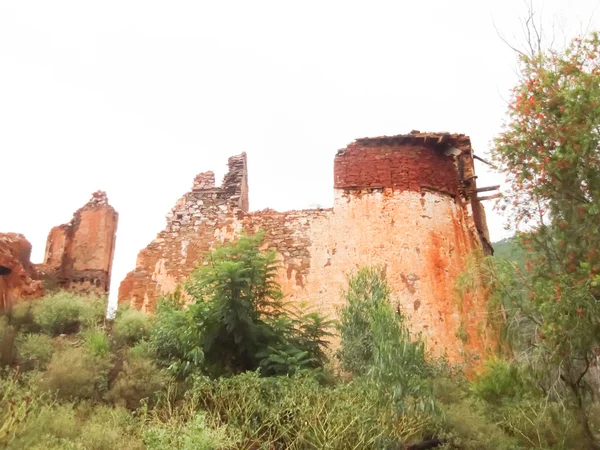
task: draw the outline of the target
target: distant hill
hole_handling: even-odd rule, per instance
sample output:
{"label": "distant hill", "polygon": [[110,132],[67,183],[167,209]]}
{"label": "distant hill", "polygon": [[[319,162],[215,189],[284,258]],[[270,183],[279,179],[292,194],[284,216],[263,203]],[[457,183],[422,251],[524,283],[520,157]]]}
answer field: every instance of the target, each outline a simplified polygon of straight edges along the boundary
{"label": "distant hill", "polygon": [[494,257],[499,259],[503,259],[516,262],[520,265],[525,264],[525,255],[523,249],[518,245],[513,237],[503,239],[492,244],[494,251]]}

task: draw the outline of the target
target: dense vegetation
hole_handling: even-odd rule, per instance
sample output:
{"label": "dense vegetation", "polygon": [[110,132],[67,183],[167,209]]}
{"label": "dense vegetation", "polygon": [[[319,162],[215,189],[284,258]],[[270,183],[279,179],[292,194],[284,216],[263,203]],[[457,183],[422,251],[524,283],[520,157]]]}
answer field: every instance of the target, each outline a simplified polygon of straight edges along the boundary
{"label": "dense vegetation", "polygon": [[587,448],[598,448],[598,429],[592,425],[597,408],[598,384],[597,358],[600,348],[600,231],[598,224],[600,209],[600,38],[596,32],[574,40],[563,51],[545,50],[540,45],[531,47],[531,52],[521,54],[520,82],[514,89],[507,126],[496,140],[493,150],[493,157],[499,169],[506,174],[510,189],[503,206],[510,205],[510,218],[514,227],[525,226],[525,230],[516,239],[524,251],[525,263],[523,267],[495,266],[495,296],[503,301],[507,313],[505,327],[512,330],[508,335],[516,366],[535,379],[535,384],[550,402],[572,411],[578,424],[584,429]]}
{"label": "dense vegetation", "polygon": [[[186,285],[189,306],[184,307],[180,293],[162,299],[154,316],[121,307],[113,321],[104,319],[105,301],[59,292],[30,303],[21,302],[3,316],[1,325],[3,373],[0,400],[0,445],[6,448],[106,449],[121,448],[237,449],[276,448],[316,449],[461,448],[469,449],[578,448],[585,434],[573,410],[558,402],[550,402],[536,379],[519,366],[499,359],[491,360],[479,377],[468,382],[459,368],[449,366],[443,359],[426,358],[424,342],[409,332],[404,317],[393,308],[384,273],[376,268],[363,268],[350,278],[337,325],[314,313],[296,310],[283,301],[280,288],[273,280],[275,262],[273,253],[260,251],[262,236],[244,237],[213,252]],[[333,354],[326,341],[333,332],[340,335],[341,345]]]}

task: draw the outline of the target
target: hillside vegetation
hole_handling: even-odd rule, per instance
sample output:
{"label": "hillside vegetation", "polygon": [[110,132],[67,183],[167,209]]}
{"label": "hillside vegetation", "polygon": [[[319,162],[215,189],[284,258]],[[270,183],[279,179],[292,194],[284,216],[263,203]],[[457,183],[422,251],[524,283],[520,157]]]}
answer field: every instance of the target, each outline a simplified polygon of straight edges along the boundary
{"label": "hillside vegetation", "polygon": [[[4,315],[1,324],[3,373],[0,400],[0,445],[5,448],[107,449],[126,448],[228,449],[317,449],[462,448],[467,449],[582,448],[585,437],[575,414],[565,403],[549,400],[530,373],[507,360],[491,359],[477,378],[467,381],[459,367],[451,367],[445,360],[426,358],[424,341],[408,331],[404,316],[393,310],[385,277],[378,268],[363,268],[349,279],[339,323],[333,323],[313,312],[297,310],[284,302],[279,285],[274,282],[275,254],[260,251],[262,236],[243,237],[214,251],[185,286],[194,299],[186,308],[177,294],[162,299],[154,317],[129,308],[120,308],[114,320],[104,320],[105,300],[58,292],[30,303],[20,303]],[[333,333],[340,333],[341,345],[333,355],[326,339]]]}

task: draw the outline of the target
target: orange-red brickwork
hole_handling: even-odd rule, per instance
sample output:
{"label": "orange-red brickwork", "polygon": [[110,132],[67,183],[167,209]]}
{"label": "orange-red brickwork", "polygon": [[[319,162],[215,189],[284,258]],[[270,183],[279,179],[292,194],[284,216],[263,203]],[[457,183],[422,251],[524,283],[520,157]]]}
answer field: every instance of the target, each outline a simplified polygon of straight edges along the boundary
{"label": "orange-red brickwork", "polygon": [[113,207],[109,205],[105,192],[98,191],[93,194],[89,202],[77,211],[69,223],[54,227],[50,232],[47,241],[43,267],[48,277],[52,279],[59,287],[79,293],[90,293],[102,295],[108,293],[110,285],[110,278],[114,253],[118,220],[118,215]]}

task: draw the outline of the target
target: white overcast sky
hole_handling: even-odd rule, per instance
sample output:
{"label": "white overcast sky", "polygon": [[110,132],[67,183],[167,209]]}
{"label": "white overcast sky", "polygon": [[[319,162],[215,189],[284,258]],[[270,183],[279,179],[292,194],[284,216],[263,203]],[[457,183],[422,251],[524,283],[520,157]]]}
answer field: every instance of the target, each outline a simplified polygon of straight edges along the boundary
{"label": "white overcast sky", "polygon": [[[334,153],[358,137],[400,134],[411,130],[460,132],[470,135],[476,152],[483,155],[502,126],[508,93],[516,78],[514,53],[495,34],[494,23],[510,40],[520,41],[520,18],[525,12],[523,0],[356,1],[119,1],[0,0],[0,232],[22,232],[33,244],[33,262],[41,262],[49,228],[69,221],[74,211],[84,204],[94,190],[103,189],[120,215],[113,279],[113,297],[119,282],[135,264],[136,255],[164,226],[164,215],[191,186],[195,173],[212,169],[222,178],[228,156],[247,151],[251,209],[291,209],[332,205]],[[546,1],[536,2],[548,24],[555,24],[559,41],[587,26],[599,0]],[[493,241],[506,236],[502,218],[494,215],[489,204],[488,219]],[[480,186],[503,180],[478,168]],[[597,28],[599,11],[592,20],[592,28]]]}

